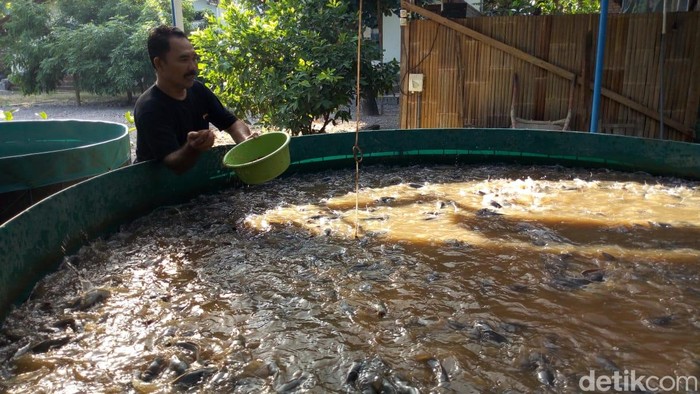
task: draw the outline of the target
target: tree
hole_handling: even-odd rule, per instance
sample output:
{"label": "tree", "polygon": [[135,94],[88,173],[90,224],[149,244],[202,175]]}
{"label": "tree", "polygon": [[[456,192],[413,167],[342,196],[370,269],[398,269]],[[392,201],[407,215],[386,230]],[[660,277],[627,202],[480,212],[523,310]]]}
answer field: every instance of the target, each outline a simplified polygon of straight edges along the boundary
{"label": "tree", "polygon": [[[4,31],[4,26],[10,18],[9,11],[10,13],[11,3],[5,2],[0,1],[0,37]],[[0,79],[4,78],[4,76],[8,71],[7,67],[4,61],[4,54],[5,50],[4,46],[0,48]]]}
{"label": "tree", "polygon": [[486,15],[497,16],[515,15],[566,14],[595,13],[600,12],[600,2],[597,0],[484,0],[483,5],[483,10]]}
{"label": "tree", "polygon": [[[333,122],[350,119],[349,111],[338,108],[348,104],[354,95],[356,74],[357,16],[349,11],[347,3],[339,0],[278,0],[278,1],[234,3],[224,4],[225,10],[222,22],[211,20],[208,28],[194,33],[192,39],[201,57],[200,75],[206,79],[225,104],[239,114],[249,111],[258,116],[261,124],[283,128],[293,133],[309,134],[324,131],[326,126]],[[372,70],[371,58],[376,57],[377,45],[367,40],[363,43],[362,70]],[[369,92],[384,92],[385,88],[384,80],[364,78],[362,82]],[[314,119],[322,119],[319,129],[313,128]]]}
{"label": "tree", "polygon": [[[6,13],[7,20],[0,29],[0,44],[4,47],[3,60],[10,67],[11,80],[27,94],[53,91],[67,74],[73,77],[77,100],[80,105],[80,92],[85,91],[100,94],[113,94],[126,93],[130,101],[134,90],[143,89],[153,81],[154,73],[147,55],[145,45],[148,28],[170,21],[170,0],[56,0],[52,1],[32,0],[14,0]],[[192,19],[194,12],[190,3],[185,3],[184,16]]]}

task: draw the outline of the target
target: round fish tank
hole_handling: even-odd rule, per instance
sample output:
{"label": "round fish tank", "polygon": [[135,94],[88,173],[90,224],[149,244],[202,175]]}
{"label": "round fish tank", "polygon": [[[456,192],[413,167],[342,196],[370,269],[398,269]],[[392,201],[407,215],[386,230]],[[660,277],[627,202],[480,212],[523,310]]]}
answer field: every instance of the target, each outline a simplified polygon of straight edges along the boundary
{"label": "round fish tank", "polygon": [[[353,133],[293,137],[290,142],[291,165],[281,177],[263,185],[247,186],[221,162],[229,147],[218,147],[204,154],[193,169],[178,176],[157,162],[140,163],[103,174],[56,193],[0,226],[0,308],[5,319],[0,336],[0,387],[12,393],[50,387],[55,390],[152,392],[182,390],[197,392],[453,392],[606,390],[595,386],[603,376],[676,376],[684,385],[699,366],[700,298],[697,237],[700,233],[700,145],[585,133],[503,129],[453,129],[445,130],[391,130],[360,133],[362,191],[354,198]],[[362,230],[358,239],[351,235],[356,222]],[[644,389],[627,384],[618,391]],[[554,202],[569,201],[564,210]]]}
{"label": "round fish tank", "polygon": [[115,169],[130,163],[130,144],[127,126],[121,124],[97,121],[67,120],[47,120],[43,121],[16,121],[0,122],[0,207],[0,224],[32,204],[80,180]]}

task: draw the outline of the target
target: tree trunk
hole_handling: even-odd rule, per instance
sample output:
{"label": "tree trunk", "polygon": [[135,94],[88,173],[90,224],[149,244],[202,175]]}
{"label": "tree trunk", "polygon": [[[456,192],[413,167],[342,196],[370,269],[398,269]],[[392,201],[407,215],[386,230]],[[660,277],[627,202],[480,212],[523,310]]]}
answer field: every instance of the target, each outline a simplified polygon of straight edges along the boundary
{"label": "tree trunk", "polygon": [[73,80],[76,100],[77,105],[81,107],[81,102],[79,77],[78,75],[74,75],[73,77],[74,81]]}
{"label": "tree trunk", "polygon": [[361,98],[361,107],[362,115],[369,116],[380,116],[377,101],[377,96],[376,92],[367,92],[367,97]]}
{"label": "tree trunk", "polygon": [[130,90],[128,91],[127,92],[127,104],[132,104],[133,100],[133,94]]}

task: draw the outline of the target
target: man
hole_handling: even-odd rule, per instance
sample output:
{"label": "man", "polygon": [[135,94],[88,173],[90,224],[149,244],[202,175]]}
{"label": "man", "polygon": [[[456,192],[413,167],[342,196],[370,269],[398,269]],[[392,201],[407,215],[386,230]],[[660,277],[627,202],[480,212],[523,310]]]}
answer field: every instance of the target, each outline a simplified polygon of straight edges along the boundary
{"label": "man", "polygon": [[156,83],[143,93],[136,102],[134,111],[137,136],[136,162],[151,160],[160,160],[177,173],[182,173],[194,166],[200,154],[213,146],[215,139],[214,132],[208,128],[210,122],[220,129],[228,132],[237,144],[256,135],[252,133],[246,124],[227,110],[209,89],[195,79],[198,71],[197,56],[192,45],[183,32],[175,27],[161,26],[151,30],[148,39],[148,53],[157,77]]}

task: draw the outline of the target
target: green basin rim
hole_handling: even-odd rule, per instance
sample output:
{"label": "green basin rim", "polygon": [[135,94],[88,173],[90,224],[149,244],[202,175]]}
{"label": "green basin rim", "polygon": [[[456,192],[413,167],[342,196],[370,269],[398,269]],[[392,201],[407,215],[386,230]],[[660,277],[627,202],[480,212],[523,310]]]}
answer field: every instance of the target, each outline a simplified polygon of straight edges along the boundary
{"label": "green basin rim", "polygon": [[[282,144],[278,144],[277,138],[269,143],[271,144],[280,145],[271,152],[268,152],[265,156],[258,158],[255,160],[243,163],[238,164],[226,163],[226,154],[223,160],[225,165],[233,169],[243,168],[256,165],[257,164],[271,156],[273,156],[277,154],[281,151],[286,148],[287,145],[291,138],[288,133],[278,132],[271,132],[263,135],[257,138],[266,138],[265,135],[270,135],[285,134],[286,136],[284,141],[282,141]],[[247,140],[243,142],[232,147],[227,153],[228,154],[229,152],[233,153],[235,149],[239,149],[239,147],[244,147],[244,145],[249,143],[256,142],[255,140]]]}
{"label": "green basin rim", "polygon": [[70,120],[43,120],[39,121],[22,121],[0,122],[0,194],[17,191],[34,189],[46,186],[70,182],[99,174],[118,168],[131,162],[131,149],[129,132],[126,125],[111,122]]}
{"label": "green basin rim", "polygon": [[[33,155],[48,155],[57,152],[88,148],[98,145],[119,141],[129,135],[128,126],[113,122],[70,119],[55,120],[23,121],[0,122],[0,146],[8,143],[8,149],[13,141],[8,141],[9,136],[18,129],[31,128],[31,126],[40,126],[42,138],[31,139],[38,142],[35,146],[42,149],[33,152],[8,154],[4,149],[0,151],[0,161],[4,159]],[[73,139],[76,143],[69,147],[63,147],[53,146],[47,143],[64,141],[66,139],[52,134],[57,124],[62,130],[69,126],[76,132],[82,133],[89,130],[89,134],[82,134],[79,139]],[[26,134],[26,130],[22,130],[22,134]]]}

